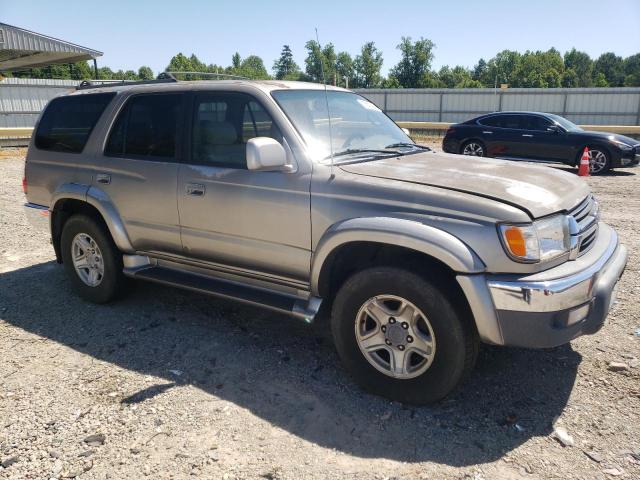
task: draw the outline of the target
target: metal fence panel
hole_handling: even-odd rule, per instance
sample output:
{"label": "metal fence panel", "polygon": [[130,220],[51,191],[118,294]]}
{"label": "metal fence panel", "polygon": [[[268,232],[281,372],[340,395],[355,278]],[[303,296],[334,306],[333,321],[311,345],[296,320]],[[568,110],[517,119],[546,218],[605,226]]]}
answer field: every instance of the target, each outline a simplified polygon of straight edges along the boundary
{"label": "metal fence panel", "polygon": [[356,90],[386,111],[395,121],[426,121],[459,122],[479,115],[496,111],[518,110],[523,111],[538,111],[558,114],[580,124],[627,125],[640,125],[640,88],[632,87],[618,88],[587,88],[565,89],[561,88],[539,89],[526,89],[522,88],[504,89],[380,89]]}

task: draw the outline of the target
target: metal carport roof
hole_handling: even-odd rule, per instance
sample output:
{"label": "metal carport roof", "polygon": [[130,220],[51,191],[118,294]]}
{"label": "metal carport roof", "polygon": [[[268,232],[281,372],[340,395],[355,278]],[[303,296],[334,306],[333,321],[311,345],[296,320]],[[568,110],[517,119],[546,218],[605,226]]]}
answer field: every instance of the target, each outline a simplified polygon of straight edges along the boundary
{"label": "metal carport roof", "polygon": [[84,47],[51,37],[6,24],[0,22],[0,71],[9,71],[24,70],[35,67],[39,67],[59,63],[72,63],[80,61],[94,59],[102,54],[102,52]]}

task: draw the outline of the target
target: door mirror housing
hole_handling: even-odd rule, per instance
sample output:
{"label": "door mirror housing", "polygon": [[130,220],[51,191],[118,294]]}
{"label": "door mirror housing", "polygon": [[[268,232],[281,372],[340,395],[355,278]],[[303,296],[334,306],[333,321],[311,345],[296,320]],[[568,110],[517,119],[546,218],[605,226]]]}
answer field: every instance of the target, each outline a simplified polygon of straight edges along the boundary
{"label": "door mirror housing", "polygon": [[272,138],[268,137],[257,137],[249,140],[246,146],[246,155],[247,167],[249,170],[262,171],[274,171],[287,170],[287,161],[285,149],[281,144]]}
{"label": "door mirror housing", "polygon": [[547,126],[547,131],[551,133],[560,134],[558,133],[563,133],[564,131],[562,128],[557,125],[552,125],[548,127]]}
{"label": "door mirror housing", "polygon": [[408,128],[404,128],[403,126],[402,130],[406,135],[410,137],[411,135],[410,130]]}

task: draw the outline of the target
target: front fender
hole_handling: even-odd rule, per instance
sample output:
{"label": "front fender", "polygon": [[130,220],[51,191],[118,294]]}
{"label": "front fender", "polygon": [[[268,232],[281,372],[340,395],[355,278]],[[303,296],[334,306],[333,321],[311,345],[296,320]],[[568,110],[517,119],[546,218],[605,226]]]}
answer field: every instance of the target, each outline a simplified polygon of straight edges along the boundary
{"label": "front fender", "polygon": [[440,229],[411,220],[383,217],[365,217],[346,220],[333,225],[326,231],[318,243],[313,255],[311,269],[311,290],[314,295],[319,295],[319,287],[321,272],[326,260],[333,251],[343,245],[353,242],[373,242],[403,247],[423,253],[437,259],[448,266],[456,273],[479,273],[485,271],[485,265],[475,253],[458,238]]}

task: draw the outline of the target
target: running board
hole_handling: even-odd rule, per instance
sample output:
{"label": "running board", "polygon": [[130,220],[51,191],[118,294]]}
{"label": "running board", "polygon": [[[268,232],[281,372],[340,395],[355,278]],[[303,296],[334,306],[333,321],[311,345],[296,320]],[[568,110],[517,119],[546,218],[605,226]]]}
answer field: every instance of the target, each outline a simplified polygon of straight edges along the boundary
{"label": "running board", "polygon": [[125,269],[124,273],[128,276],[137,279],[144,280],[189,290],[222,298],[233,300],[274,311],[301,319],[308,323],[312,322],[320,307],[322,300],[318,297],[311,296],[307,299],[298,298],[266,289],[249,286],[230,281],[159,266],[150,266],[137,269]]}

